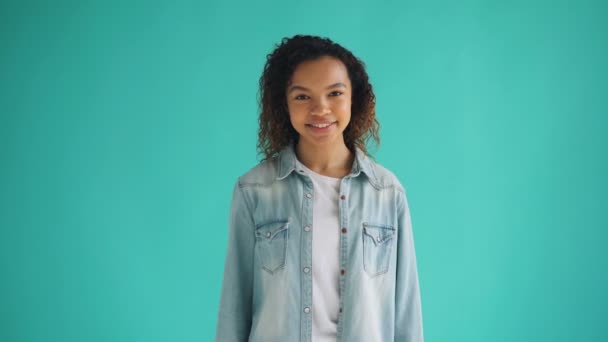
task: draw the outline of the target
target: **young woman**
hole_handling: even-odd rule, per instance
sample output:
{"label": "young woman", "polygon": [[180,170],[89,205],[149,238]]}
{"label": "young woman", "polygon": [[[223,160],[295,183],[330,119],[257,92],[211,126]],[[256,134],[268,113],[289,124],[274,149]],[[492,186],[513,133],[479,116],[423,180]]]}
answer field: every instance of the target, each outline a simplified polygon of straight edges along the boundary
{"label": "young woman", "polygon": [[374,94],[363,63],[348,50],[326,38],[298,35],[283,40],[268,57],[260,82],[259,149],[265,157],[261,163],[239,178],[234,188],[230,214],[228,243],[216,336],[216,341],[290,342],[301,341],[325,342],[334,341],[363,342],[406,341],[423,341],[421,303],[410,213],[404,188],[395,175],[367,156],[366,142],[372,137],[379,144]]}

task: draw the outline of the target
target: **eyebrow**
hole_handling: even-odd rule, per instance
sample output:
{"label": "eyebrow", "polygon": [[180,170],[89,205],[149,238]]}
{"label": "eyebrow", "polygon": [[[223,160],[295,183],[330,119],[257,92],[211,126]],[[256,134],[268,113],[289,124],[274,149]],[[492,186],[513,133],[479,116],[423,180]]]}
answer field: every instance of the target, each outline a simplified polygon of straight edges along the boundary
{"label": "eyebrow", "polygon": [[[289,88],[288,94],[296,90],[299,90],[308,91],[309,89],[302,86],[296,85],[293,86]],[[344,83],[340,82],[335,83],[325,88],[328,89],[334,88],[336,87],[340,87],[347,88],[347,87]]]}

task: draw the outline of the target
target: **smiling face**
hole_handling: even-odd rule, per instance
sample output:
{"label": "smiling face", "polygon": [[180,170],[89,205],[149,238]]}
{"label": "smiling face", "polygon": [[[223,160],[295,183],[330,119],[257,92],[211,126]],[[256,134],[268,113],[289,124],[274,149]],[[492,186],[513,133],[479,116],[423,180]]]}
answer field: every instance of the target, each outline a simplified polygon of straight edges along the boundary
{"label": "smiling face", "polygon": [[350,121],[351,115],[351,99],[352,95],[351,84],[346,66],[338,59],[330,56],[324,56],[317,59],[303,62],[296,67],[287,88],[287,102],[291,124],[299,135],[299,144],[313,147],[344,145],[343,133]]}

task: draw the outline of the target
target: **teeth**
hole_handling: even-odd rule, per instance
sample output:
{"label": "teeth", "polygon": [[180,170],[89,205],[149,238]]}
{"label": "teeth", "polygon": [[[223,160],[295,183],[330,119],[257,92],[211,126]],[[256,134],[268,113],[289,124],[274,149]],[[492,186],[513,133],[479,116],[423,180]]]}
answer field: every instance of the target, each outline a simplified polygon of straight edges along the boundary
{"label": "teeth", "polygon": [[333,123],[326,123],[324,124],[311,124],[311,126],[319,128],[324,128],[329,126]]}

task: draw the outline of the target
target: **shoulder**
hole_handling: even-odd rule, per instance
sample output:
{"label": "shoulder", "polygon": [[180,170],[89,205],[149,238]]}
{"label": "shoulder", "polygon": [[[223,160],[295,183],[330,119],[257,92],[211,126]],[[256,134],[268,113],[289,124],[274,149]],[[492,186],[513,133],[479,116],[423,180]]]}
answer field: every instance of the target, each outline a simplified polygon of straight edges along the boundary
{"label": "shoulder", "polygon": [[240,187],[257,186],[266,186],[270,185],[275,182],[278,175],[278,158],[277,157],[262,161],[253,167],[243,174],[238,178],[238,184]]}
{"label": "shoulder", "polygon": [[405,193],[405,188],[395,173],[374,160],[369,159],[369,162],[373,170],[376,186],[380,188],[393,188],[398,191]]}

